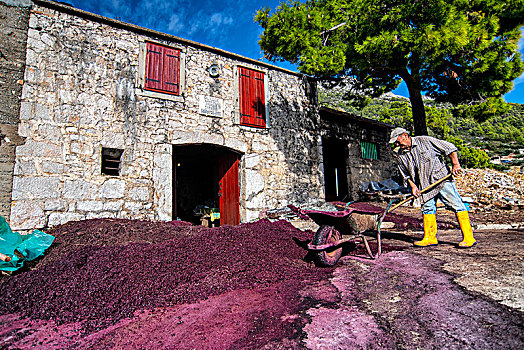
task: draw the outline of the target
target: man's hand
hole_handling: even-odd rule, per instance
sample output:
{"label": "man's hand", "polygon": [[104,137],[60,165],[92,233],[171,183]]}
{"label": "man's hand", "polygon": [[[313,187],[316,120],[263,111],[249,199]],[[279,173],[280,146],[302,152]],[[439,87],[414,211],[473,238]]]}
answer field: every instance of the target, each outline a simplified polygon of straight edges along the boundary
{"label": "man's hand", "polygon": [[414,182],[410,179],[408,179],[407,182],[411,188],[412,195],[418,198],[421,194],[420,190],[418,188]]}
{"label": "man's hand", "polygon": [[457,152],[454,152],[449,155],[449,156],[452,163],[452,169],[451,171],[454,176],[456,176],[460,175],[463,171],[463,170],[460,165],[458,158]]}
{"label": "man's hand", "polygon": [[421,191],[415,186],[411,186],[412,194],[417,198],[421,195]]}
{"label": "man's hand", "polygon": [[462,174],[463,173],[463,169],[461,168],[460,164],[454,165],[456,164],[454,164],[451,171],[454,176],[457,176]]}

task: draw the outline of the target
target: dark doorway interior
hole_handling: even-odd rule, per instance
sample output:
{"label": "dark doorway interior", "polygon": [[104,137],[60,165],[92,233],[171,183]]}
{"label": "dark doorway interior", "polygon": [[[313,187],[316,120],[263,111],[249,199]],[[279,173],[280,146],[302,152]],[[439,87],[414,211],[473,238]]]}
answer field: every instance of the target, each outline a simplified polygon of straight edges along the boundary
{"label": "dark doorway interior", "polygon": [[[224,174],[223,158],[239,158],[236,154],[226,149],[210,145],[187,145],[183,146],[174,146],[173,158],[175,183],[174,188],[174,216],[182,220],[197,224],[208,223],[214,227],[228,222],[224,222],[224,218],[233,216],[234,222],[239,221],[238,198],[236,201],[236,207],[230,205],[226,211],[223,204],[223,198],[230,198],[233,190],[238,197],[238,174],[235,182],[229,186],[231,190],[220,188]],[[209,212],[220,213],[220,219],[213,220],[214,216]]]}
{"label": "dark doorway interior", "polygon": [[347,165],[346,159],[348,154],[347,143],[341,140],[327,139],[322,139],[323,153],[325,186],[326,201],[348,201],[348,196]]}

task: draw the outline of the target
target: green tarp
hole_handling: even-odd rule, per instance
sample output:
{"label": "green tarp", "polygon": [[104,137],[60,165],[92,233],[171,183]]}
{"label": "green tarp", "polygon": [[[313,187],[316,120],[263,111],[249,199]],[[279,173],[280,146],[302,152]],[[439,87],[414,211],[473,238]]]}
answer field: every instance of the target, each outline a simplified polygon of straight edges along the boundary
{"label": "green tarp", "polygon": [[[11,261],[7,262],[0,260],[0,270],[12,272],[17,270],[22,267],[25,261],[30,261],[44,254],[44,251],[51,245],[54,240],[54,237],[39,230],[35,230],[31,233],[24,235],[17,232],[13,232],[4,217],[0,216],[0,253],[4,254],[11,257]],[[15,249],[19,252],[22,257],[15,255]]]}

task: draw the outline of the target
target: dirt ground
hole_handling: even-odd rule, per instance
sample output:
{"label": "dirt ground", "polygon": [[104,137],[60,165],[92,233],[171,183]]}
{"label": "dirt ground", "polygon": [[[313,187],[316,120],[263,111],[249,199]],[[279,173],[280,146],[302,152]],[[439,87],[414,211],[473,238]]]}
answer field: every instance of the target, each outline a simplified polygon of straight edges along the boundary
{"label": "dirt ground", "polygon": [[[478,242],[472,249],[459,249],[455,246],[462,238],[460,230],[451,228],[458,227],[454,213],[440,208],[437,213],[439,246],[423,248],[414,247],[412,243],[422,237],[422,230],[403,229],[407,220],[389,220],[391,229],[382,231],[383,244],[397,246],[397,251],[384,254],[376,261],[343,257],[330,281],[336,288],[340,300],[338,308],[316,308],[308,311],[314,318],[306,327],[308,349],[353,349],[368,348],[385,349],[522,349],[524,338],[524,212],[520,210],[498,209],[472,211],[470,215],[473,227],[519,227],[519,229],[495,230],[491,229],[475,230],[475,236]],[[419,218],[420,214],[419,208],[403,207],[394,212],[401,217]]]}
{"label": "dirt ground", "polygon": [[523,346],[522,312],[501,305],[479,293],[473,292],[454,283],[454,276],[442,270],[441,261],[408,251],[398,251],[385,254],[379,261],[372,263],[351,259],[343,260],[330,281],[336,288],[340,301],[337,308],[323,307],[313,308],[307,311],[312,317],[312,322],[306,325],[306,347],[310,349],[359,349],[363,348],[382,349],[519,349]]}
{"label": "dirt ground", "polygon": [[[470,249],[457,249],[455,245],[462,239],[453,214],[438,210],[440,245],[426,248],[416,248],[411,244],[423,234],[416,226],[420,215],[417,209],[401,208],[394,223],[411,223],[382,230],[384,252],[378,260],[365,259],[362,248],[349,244],[344,249],[344,255],[335,268],[321,268],[314,265],[311,254],[303,248],[314,232],[299,230],[282,221],[203,230],[192,226],[178,226],[173,230],[162,224],[148,224],[133,222],[98,222],[94,233],[89,233],[89,227],[95,228],[94,222],[81,222],[62,228],[68,243],[48,252],[47,265],[40,261],[31,270],[0,279],[0,295],[3,299],[20,301],[22,306],[17,308],[2,307],[0,314],[0,349],[346,349],[524,349],[524,230],[475,230],[477,245]],[[512,213],[509,219],[502,213],[471,212],[474,225],[512,224],[524,221],[522,213]],[[87,253],[92,259],[74,259],[66,268],[64,258]],[[105,307],[87,307],[98,299],[114,299]],[[22,296],[42,289],[39,301],[29,301]],[[123,313],[119,311],[128,299],[136,306]],[[75,300],[75,311],[68,312],[67,300]],[[151,258],[154,253],[154,266],[144,269],[133,262],[147,266]],[[169,243],[163,245],[162,229],[169,233]],[[51,297],[47,296],[58,286],[67,286]],[[111,268],[100,268],[96,261],[105,261]],[[46,317],[44,311],[54,309],[54,317]],[[93,327],[86,327],[85,319],[95,322]],[[140,295],[146,295],[151,299],[144,303]],[[67,288],[76,289],[76,293],[69,293]],[[122,247],[124,241],[133,243]]]}

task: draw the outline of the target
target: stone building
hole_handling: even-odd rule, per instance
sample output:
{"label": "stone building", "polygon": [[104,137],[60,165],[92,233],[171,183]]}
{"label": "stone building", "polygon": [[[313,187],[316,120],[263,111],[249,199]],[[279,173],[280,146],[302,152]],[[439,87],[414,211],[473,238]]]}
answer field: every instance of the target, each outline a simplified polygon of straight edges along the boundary
{"label": "stone building", "polygon": [[[315,82],[299,74],[215,48],[90,13],[56,2],[37,0],[30,2],[0,0],[0,9],[20,16],[20,23],[9,24],[17,34],[15,56],[11,59],[14,75],[1,89],[14,89],[13,97],[9,97],[7,110],[2,109],[2,134],[12,134],[10,150],[16,148],[16,154],[10,158],[14,168],[5,181],[13,181],[9,193],[2,193],[2,204],[10,205],[10,225],[17,230],[47,227],[73,220],[103,217],[195,221],[195,210],[205,205],[220,212],[220,224],[235,224],[256,219],[267,209],[355,197],[359,182],[388,178],[391,156],[384,144],[389,126],[317,107]],[[0,51],[10,51],[11,47],[0,47]]]}
{"label": "stone building", "polygon": [[319,111],[321,122],[320,128],[323,154],[323,168],[326,200],[330,201],[337,200],[346,201],[359,199],[361,183],[369,181],[376,181],[389,178],[396,171],[389,142],[390,125],[380,122],[352,115],[344,112],[322,107]]}
{"label": "stone building", "polygon": [[15,147],[24,141],[18,136],[17,130],[19,119],[20,102],[24,75],[27,35],[31,2],[28,0],[0,1],[0,130],[0,215],[9,218],[11,200],[15,151]]}

